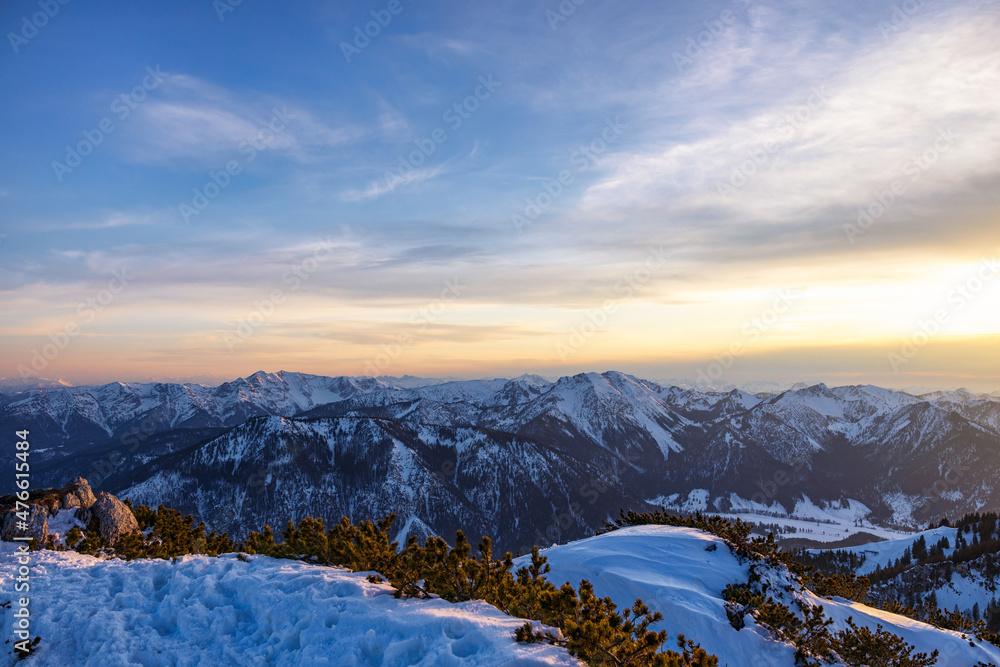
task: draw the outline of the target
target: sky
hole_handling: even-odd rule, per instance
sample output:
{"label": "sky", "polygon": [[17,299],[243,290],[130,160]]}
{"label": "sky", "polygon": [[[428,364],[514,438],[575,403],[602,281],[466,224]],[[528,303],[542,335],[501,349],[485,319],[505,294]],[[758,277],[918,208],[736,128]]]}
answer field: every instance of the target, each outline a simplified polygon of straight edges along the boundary
{"label": "sky", "polygon": [[219,382],[262,370],[354,375],[485,377],[620,370],[651,379],[686,379],[712,383],[823,381],[829,383],[1000,390],[1000,1],[599,2],[595,0],[472,3],[395,0],[343,3],[212,0],[84,3],[72,0],[11,0],[0,7],[0,148],[0,376],[61,378],[74,383],[157,380]]}

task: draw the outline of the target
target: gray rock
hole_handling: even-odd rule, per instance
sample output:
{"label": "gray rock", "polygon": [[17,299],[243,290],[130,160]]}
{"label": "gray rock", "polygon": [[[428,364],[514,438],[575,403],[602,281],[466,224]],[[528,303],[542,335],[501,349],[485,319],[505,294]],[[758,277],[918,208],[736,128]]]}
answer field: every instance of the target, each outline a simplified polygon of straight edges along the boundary
{"label": "gray rock", "polygon": [[[139,529],[138,523],[132,511],[123,503],[110,493],[104,492],[98,492],[96,500],[89,509],[90,515],[97,518],[99,525],[99,532],[107,541],[109,545],[114,546],[122,535],[135,531]],[[80,516],[83,512],[78,509],[78,519]]]}
{"label": "gray rock", "polygon": [[43,546],[49,537],[48,520],[56,515],[60,510],[74,513],[75,518],[88,526],[92,519],[96,520],[98,530],[112,547],[122,535],[138,529],[138,523],[130,509],[113,495],[101,491],[95,496],[87,480],[78,476],[62,489],[41,489],[31,491],[28,502],[28,527],[26,531],[17,528],[19,520],[16,515],[16,498],[12,495],[0,498],[0,539],[11,542],[15,536],[27,535],[37,538]]}
{"label": "gray rock", "polygon": [[37,504],[30,504],[28,511],[27,530],[20,529],[17,525],[20,520],[13,510],[4,515],[2,529],[0,529],[0,538],[4,541],[14,541],[14,537],[29,536],[34,537],[43,545],[47,539],[48,535],[47,523],[49,514],[47,506]]}
{"label": "gray rock", "polygon": [[64,490],[61,503],[63,508],[68,508],[81,507],[86,508],[91,506],[97,501],[87,480],[81,477],[75,477]]}

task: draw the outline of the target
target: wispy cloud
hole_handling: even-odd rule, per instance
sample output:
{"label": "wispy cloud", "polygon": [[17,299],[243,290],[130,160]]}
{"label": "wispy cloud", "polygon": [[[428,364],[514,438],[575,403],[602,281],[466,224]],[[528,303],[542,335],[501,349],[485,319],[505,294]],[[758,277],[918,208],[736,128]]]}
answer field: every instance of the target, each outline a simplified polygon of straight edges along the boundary
{"label": "wispy cloud", "polygon": [[[588,188],[579,212],[595,221],[614,215],[658,216],[673,227],[689,221],[710,230],[714,223],[757,230],[778,224],[807,231],[811,223],[823,224],[809,232],[827,239],[858,206],[866,205],[897,178],[912,186],[907,197],[915,202],[971,189],[983,196],[989,177],[1000,172],[1000,64],[992,35],[1000,28],[998,17],[928,16],[887,42],[860,50],[842,44],[839,51],[812,58],[810,68],[799,71],[793,83],[777,90],[781,100],[746,117],[735,113],[723,121],[719,105],[715,109],[716,124],[701,129],[696,138],[611,153],[601,162],[607,174]],[[784,56],[784,44],[774,42],[752,57],[761,65]],[[917,186],[910,172],[925,153],[939,164],[920,169]],[[826,64],[836,54],[844,63],[833,69]],[[908,206],[899,206],[899,214],[912,212]],[[721,238],[727,253],[733,248]],[[954,138],[947,145],[941,136]],[[766,232],[757,239],[767,242]]]}
{"label": "wispy cloud", "polygon": [[379,180],[371,182],[364,190],[351,189],[342,193],[341,197],[344,201],[355,202],[376,198],[393,192],[402,187],[418,183],[432,179],[444,172],[445,165],[439,165],[430,168],[414,169],[403,175],[392,173]]}
{"label": "wispy cloud", "polygon": [[[222,157],[231,156],[257,141],[266,143],[268,150],[280,151],[299,161],[310,161],[314,159],[313,151],[333,148],[353,142],[366,135],[370,130],[348,123],[332,128],[318,120],[305,108],[272,95],[229,90],[189,75],[169,74],[155,97],[139,105],[134,112],[135,120],[122,125],[128,142],[122,151],[129,160],[145,163],[155,163],[185,160],[217,162]],[[269,126],[276,115],[291,120],[281,123],[281,130],[273,133]]]}
{"label": "wispy cloud", "polygon": [[434,167],[414,168],[403,155],[399,157],[398,165],[406,165],[406,170],[401,166],[386,172],[381,179],[370,182],[366,188],[360,190],[352,189],[342,192],[340,196],[343,201],[354,202],[377,198],[384,195],[392,193],[401,188],[431,180],[445,173],[460,171],[461,167],[470,163],[483,152],[482,142],[476,140],[467,154],[450,158]]}
{"label": "wispy cloud", "polygon": [[[610,298],[620,306],[579,360],[652,359],[725,350],[728,336],[780,287],[808,288],[774,346],[885,339],[925,317],[926,295],[951,284],[950,274],[1000,242],[1000,50],[1000,0],[926,1],[886,32],[877,22],[893,20],[892,3],[725,0],[654,3],[639,12],[625,3],[584,3],[554,29],[538,2],[503,0],[497,3],[427,7],[399,14],[362,55],[345,64],[337,45],[372,18],[367,8],[301,4],[254,10],[213,29],[213,40],[182,41],[191,28],[182,12],[149,18],[120,14],[65,34],[80,66],[44,71],[44,59],[21,60],[12,104],[3,108],[9,158],[0,169],[0,227],[11,234],[0,249],[18,258],[0,265],[0,298],[8,334],[46,336],[107,283],[108,270],[127,267],[137,278],[79,343],[80,367],[118,360],[120,368],[200,373],[221,369],[215,335],[280,288],[289,295],[239,363],[317,369],[318,359],[359,363],[408,324],[411,313],[432,301],[446,278],[463,284],[462,297],[426,333],[406,370],[449,364],[507,364],[522,372],[553,355],[554,344]],[[163,37],[164,63],[198,63],[148,89],[123,121],[107,104],[127,93],[146,64],[130,59],[135,22]],[[901,177],[907,190],[858,242],[849,244],[841,228]],[[70,178],[54,182],[49,164],[77,152],[95,155]],[[266,131],[276,110],[289,116],[253,160],[239,146]],[[996,331],[995,317],[985,296],[961,331]],[[322,239],[331,250],[294,292],[289,289]],[[629,291],[653,247],[670,258]],[[207,207],[189,226],[177,211],[181,202]],[[620,115],[625,131],[603,144],[605,123]],[[513,231],[512,214],[537,214],[522,234]],[[480,88],[484,75],[503,83],[487,101]],[[907,168],[935,152],[914,181]],[[113,134],[99,128],[104,116],[115,121]],[[240,175],[220,172],[234,159]]]}
{"label": "wispy cloud", "polygon": [[145,226],[155,224],[161,220],[162,216],[158,214],[115,211],[92,220],[80,221],[52,222],[42,222],[34,227],[34,231],[85,230],[94,230],[133,226]]}

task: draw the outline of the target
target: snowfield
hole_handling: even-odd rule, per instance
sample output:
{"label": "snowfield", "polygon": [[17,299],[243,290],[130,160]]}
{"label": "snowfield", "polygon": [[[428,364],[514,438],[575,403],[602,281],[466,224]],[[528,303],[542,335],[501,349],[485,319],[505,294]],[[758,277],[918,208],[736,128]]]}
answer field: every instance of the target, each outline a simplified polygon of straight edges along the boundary
{"label": "snowfield", "polygon": [[[35,658],[21,663],[12,653],[12,644],[4,644],[2,664],[81,665],[98,667],[232,665],[441,666],[462,665],[523,667],[582,664],[557,647],[516,644],[513,631],[525,621],[509,617],[483,602],[454,604],[441,600],[396,600],[388,586],[369,583],[362,574],[253,555],[248,564],[229,554],[220,557],[186,556],[175,563],[161,560],[105,561],[71,552],[44,551],[33,554],[31,585],[32,634],[42,637]],[[12,597],[16,564],[11,543],[1,543],[0,603]],[[12,609],[4,608],[5,642],[10,636]]]}

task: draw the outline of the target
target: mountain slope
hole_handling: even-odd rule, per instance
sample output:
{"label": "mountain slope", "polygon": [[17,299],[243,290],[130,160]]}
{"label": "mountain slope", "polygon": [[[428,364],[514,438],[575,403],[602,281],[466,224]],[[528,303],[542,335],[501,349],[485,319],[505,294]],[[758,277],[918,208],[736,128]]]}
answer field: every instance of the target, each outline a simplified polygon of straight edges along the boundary
{"label": "mountain slope", "polygon": [[473,538],[489,533],[505,548],[527,550],[535,543],[546,544],[584,535],[613,511],[636,502],[617,481],[598,468],[532,440],[482,428],[456,428],[363,417],[304,420],[268,417],[253,419],[219,437],[108,480],[108,486],[136,503],[162,503],[194,515],[209,525],[239,537],[267,523],[278,529],[288,520],[320,515],[330,523],[347,516],[357,521],[396,513],[398,530],[404,528],[421,537],[431,532],[449,537],[462,528]]}

